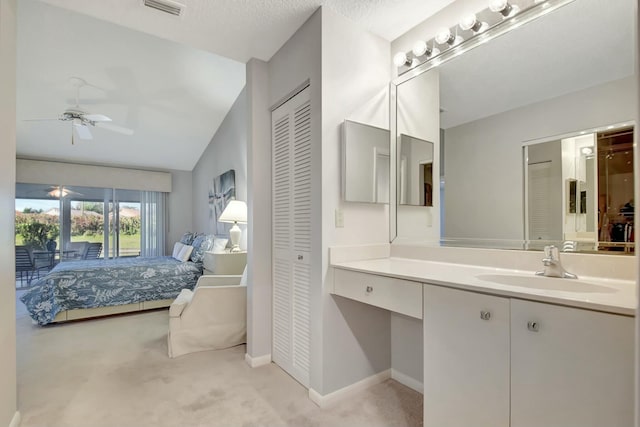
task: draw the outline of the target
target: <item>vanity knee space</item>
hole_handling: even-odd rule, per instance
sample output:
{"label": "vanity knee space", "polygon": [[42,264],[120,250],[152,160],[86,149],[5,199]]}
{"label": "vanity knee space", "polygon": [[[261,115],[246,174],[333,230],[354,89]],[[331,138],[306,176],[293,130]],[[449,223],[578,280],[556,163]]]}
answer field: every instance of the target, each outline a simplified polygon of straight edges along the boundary
{"label": "vanity knee space", "polygon": [[424,426],[503,426],[520,427],[548,425],[576,426],[630,426],[633,422],[633,368],[634,319],[631,317],[479,293],[424,284]]}

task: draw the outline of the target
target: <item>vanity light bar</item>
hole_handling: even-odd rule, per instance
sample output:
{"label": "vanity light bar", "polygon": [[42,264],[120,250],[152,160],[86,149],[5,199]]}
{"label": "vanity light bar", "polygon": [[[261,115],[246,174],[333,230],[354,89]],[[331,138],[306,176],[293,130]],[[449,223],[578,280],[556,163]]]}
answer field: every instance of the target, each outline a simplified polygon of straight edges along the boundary
{"label": "vanity light bar", "polygon": [[[512,4],[507,16],[503,12],[508,8],[504,4],[509,5],[508,1],[500,1],[496,0],[487,8],[475,15],[470,15],[463,18],[459,25],[461,31],[471,33],[465,40],[457,34],[457,25],[451,29],[441,29],[433,40],[416,42],[412,51],[397,53],[394,57],[394,63],[398,70],[398,78],[393,81],[394,86],[400,84],[420,74],[488,41],[555,10],[576,0],[529,0],[528,6],[521,9]],[[435,47],[429,51],[428,47],[430,44]],[[436,44],[443,49],[435,48]],[[423,49],[423,43],[427,49]],[[416,49],[419,44],[420,48]]]}

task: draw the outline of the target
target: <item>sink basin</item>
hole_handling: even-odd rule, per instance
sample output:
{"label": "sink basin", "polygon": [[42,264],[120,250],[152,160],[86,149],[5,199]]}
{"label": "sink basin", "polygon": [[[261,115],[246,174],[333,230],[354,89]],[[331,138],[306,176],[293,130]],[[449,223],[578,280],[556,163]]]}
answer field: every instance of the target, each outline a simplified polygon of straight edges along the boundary
{"label": "sink basin", "polygon": [[483,274],[475,276],[479,279],[484,281],[506,285],[516,286],[544,290],[552,290],[565,292],[582,293],[614,293],[618,291],[614,288],[595,284],[582,281],[578,279],[570,279],[536,276],[507,275],[493,274]]}

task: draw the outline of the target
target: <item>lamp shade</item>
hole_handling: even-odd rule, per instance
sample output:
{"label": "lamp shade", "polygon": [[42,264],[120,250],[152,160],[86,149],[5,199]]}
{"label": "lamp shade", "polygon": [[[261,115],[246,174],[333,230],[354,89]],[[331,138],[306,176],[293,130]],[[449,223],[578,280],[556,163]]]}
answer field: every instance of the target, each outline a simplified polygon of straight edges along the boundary
{"label": "lamp shade", "polygon": [[231,200],[229,202],[217,221],[228,223],[247,223],[247,206],[245,202],[237,200]]}

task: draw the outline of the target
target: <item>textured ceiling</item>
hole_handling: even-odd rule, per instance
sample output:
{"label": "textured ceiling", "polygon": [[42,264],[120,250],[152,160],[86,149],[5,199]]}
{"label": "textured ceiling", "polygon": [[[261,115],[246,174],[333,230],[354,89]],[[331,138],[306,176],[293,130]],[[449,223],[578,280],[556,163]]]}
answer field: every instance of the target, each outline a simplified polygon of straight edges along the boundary
{"label": "textured ceiling", "polygon": [[186,6],[182,17],[176,17],[142,6],[142,0],[102,0],[98,1],[76,0],[42,0],[49,3],[164,38],[177,41],[245,63],[252,57],[268,61],[319,6],[325,6],[354,21],[364,28],[390,41],[394,39],[453,1],[449,0],[178,0]]}
{"label": "textured ceiling", "polygon": [[441,107],[446,111],[441,114],[441,127],[445,129],[516,108],[633,75],[635,59],[634,26],[635,0],[578,0],[539,19],[464,54],[440,66]]}

